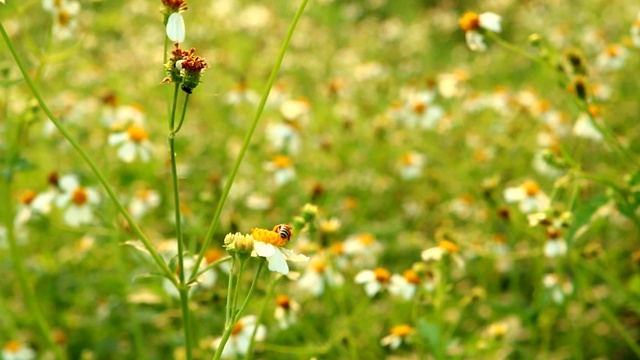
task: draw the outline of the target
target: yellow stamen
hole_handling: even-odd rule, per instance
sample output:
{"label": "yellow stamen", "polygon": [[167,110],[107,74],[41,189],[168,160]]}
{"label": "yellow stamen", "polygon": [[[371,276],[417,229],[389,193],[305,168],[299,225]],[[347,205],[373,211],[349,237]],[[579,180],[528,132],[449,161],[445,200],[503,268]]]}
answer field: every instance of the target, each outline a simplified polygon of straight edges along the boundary
{"label": "yellow stamen", "polygon": [[418,114],[422,114],[426,111],[427,105],[423,102],[417,102],[413,104],[413,108],[414,113]]}
{"label": "yellow stamen", "polygon": [[62,27],[66,27],[68,26],[70,22],[72,17],[71,14],[66,11],[60,11],[58,14],[57,21],[58,19],[58,24]]}
{"label": "yellow stamen", "polygon": [[375,277],[377,281],[381,283],[385,283],[389,281],[391,276],[391,274],[387,269],[383,268],[376,268],[374,271]]}
{"label": "yellow stamen", "polygon": [[319,260],[316,260],[311,262],[311,266],[313,270],[317,273],[324,273],[325,269],[325,264],[323,261]]}
{"label": "yellow stamen", "polygon": [[342,242],[338,242],[333,244],[332,243],[331,248],[332,252],[336,255],[340,255],[344,254],[344,243]]}
{"label": "yellow stamen", "polygon": [[208,249],[205,253],[205,259],[207,263],[207,264],[211,264],[216,261],[222,258],[223,254],[220,250],[216,249]]}
{"label": "yellow stamen", "polygon": [[26,190],[22,195],[20,199],[20,202],[23,204],[28,205],[35,199],[36,195],[37,195],[35,191],[31,190]]}
{"label": "yellow stamen", "polygon": [[88,200],[88,196],[87,192],[85,188],[80,187],[76,189],[72,195],[71,200],[73,203],[79,206],[85,204]]}
{"label": "yellow stamen", "polygon": [[131,125],[127,130],[128,136],[129,134],[129,139],[134,142],[139,143],[143,141],[148,139],[148,133],[141,126],[135,125]]}
{"label": "yellow stamen", "polygon": [[281,169],[291,167],[292,163],[292,160],[288,157],[283,155],[279,155],[274,158],[273,163],[276,167]]}
{"label": "yellow stamen", "polygon": [[420,279],[417,273],[413,270],[406,270],[403,274],[403,276],[409,283],[417,285],[420,281]]}
{"label": "yellow stamen", "polygon": [[392,327],[391,332],[394,335],[401,337],[406,337],[414,332],[414,329],[410,326],[406,324],[400,324],[402,325],[397,325]]}
{"label": "yellow stamen", "polygon": [[277,247],[282,247],[287,243],[288,239],[282,237],[277,233],[273,231],[264,229],[256,228],[251,229],[251,233],[255,241],[263,242],[266,243],[271,244]]}
{"label": "yellow stamen", "polygon": [[290,299],[288,296],[284,295],[278,295],[276,299],[277,306],[287,310],[290,308]]}
{"label": "yellow stamen", "polygon": [[531,180],[526,180],[522,185],[526,195],[530,197],[536,196],[540,190],[539,186],[536,182]]}
{"label": "yellow stamen", "polygon": [[242,331],[243,327],[243,326],[241,322],[242,321],[238,321],[234,326],[231,333],[232,335],[236,335],[240,333]]}
{"label": "yellow stamen", "polygon": [[459,251],[459,247],[457,245],[450,241],[446,240],[442,240],[441,242],[440,240],[439,247],[442,249],[450,253],[456,253]]}
{"label": "yellow stamen", "polygon": [[17,353],[21,348],[21,346],[19,342],[13,340],[8,342],[7,342],[4,347],[4,351],[5,350],[10,353]]}
{"label": "yellow stamen", "polygon": [[463,31],[470,31],[479,29],[480,25],[479,22],[479,16],[477,13],[471,12],[467,12],[458,20],[460,26]]}
{"label": "yellow stamen", "polygon": [[598,106],[591,104],[590,106],[589,104],[588,110],[591,115],[591,116],[596,117],[599,115],[600,115],[600,110]]}
{"label": "yellow stamen", "polygon": [[362,244],[366,245],[370,245],[374,243],[375,242],[375,238],[372,234],[368,233],[364,233],[359,235],[359,240]]}
{"label": "yellow stamen", "polygon": [[620,49],[615,45],[608,45],[606,48],[606,52],[608,56],[612,57],[616,57],[619,55]]}

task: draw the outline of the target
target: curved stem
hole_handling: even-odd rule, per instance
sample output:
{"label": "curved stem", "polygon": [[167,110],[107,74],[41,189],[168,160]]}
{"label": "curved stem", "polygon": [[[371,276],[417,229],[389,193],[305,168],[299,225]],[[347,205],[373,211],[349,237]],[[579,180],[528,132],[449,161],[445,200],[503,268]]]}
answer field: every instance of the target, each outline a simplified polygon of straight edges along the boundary
{"label": "curved stem", "polygon": [[28,73],[22,60],[17,53],[3,25],[0,22],[0,31],[14,59],[22,74],[25,81],[42,109],[59,131],[85,161],[99,181],[118,210],[127,221],[130,226],[132,231],[138,236],[155,262],[165,275],[170,279],[174,278],[170,269],[134,220],[128,213],[124,206],[120,201],[103,174],[94,162],[86,152],[53,114],[45,102]]}
{"label": "curved stem", "polygon": [[253,134],[259,121],[271,89],[274,83],[296,26],[303,12],[308,0],[302,0],[300,5],[291,23],[268,81],[248,132],[245,137],[242,147],[230,173],[219,201],[212,221],[205,236],[204,242],[195,264],[194,270],[189,278],[194,278],[198,267],[203,259],[210,244],[219,222],[223,207],[233,184],[236,175],[247,150]]}
{"label": "curved stem", "polygon": [[[260,258],[260,262],[253,281],[246,297],[242,305],[236,314],[232,316],[232,322],[226,326],[223,335],[214,355],[213,359],[216,360],[220,359],[223,350],[233,330],[235,325],[239,319],[247,305],[254,292],[256,287],[257,281],[266,261],[266,258]],[[255,326],[258,326],[257,322]]]}
{"label": "curved stem", "polygon": [[234,278],[234,273],[237,261],[236,256],[232,256],[232,261],[229,272],[229,276],[227,294],[226,305],[225,324],[225,328],[229,327],[231,322],[232,316],[232,310],[231,305],[233,300],[231,295],[233,290]]}

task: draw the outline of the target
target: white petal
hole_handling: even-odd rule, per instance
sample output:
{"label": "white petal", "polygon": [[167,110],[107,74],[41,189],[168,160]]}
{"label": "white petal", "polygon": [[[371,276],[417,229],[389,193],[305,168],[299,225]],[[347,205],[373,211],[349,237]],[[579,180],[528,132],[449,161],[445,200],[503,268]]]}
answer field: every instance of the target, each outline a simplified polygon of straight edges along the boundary
{"label": "white petal", "polygon": [[382,288],[381,284],[376,281],[372,281],[374,282],[370,282],[365,285],[365,292],[371,297],[372,297],[379,292]]}
{"label": "white petal", "polygon": [[74,175],[65,175],[59,179],[58,184],[60,188],[67,192],[72,192],[76,190],[80,185],[79,179]]}
{"label": "white petal", "polygon": [[185,24],[182,16],[179,13],[175,12],[169,17],[166,27],[166,33],[169,39],[175,42],[183,42],[185,39],[186,30],[185,32]]}
{"label": "white petal", "polygon": [[121,132],[117,133],[114,133],[108,136],[108,144],[113,146],[121,143],[128,139],[129,135],[125,132]]}
{"label": "white petal", "polygon": [[488,30],[495,32],[501,32],[501,17],[494,13],[490,12],[486,12],[479,15],[479,22],[481,27]]}
{"label": "white petal", "polygon": [[526,198],[526,194],[524,190],[520,187],[509,187],[504,190],[503,195],[507,203],[511,203],[518,202]]}
{"label": "white petal", "polygon": [[302,254],[296,254],[292,251],[285,248],[279,248],[279,251],[283,254],[285,259],[289,261],[296,262],[304,262],[309,260],[309,257],[306,256]]}
{"label": "white petal", "polygon": [[128,142],[119,148],[119,149],[117,153],[119,159],[120,158],[123,162],[127,163],[131,163],[135,160],[136,152],[136,145],[130,142]]}
{"label": "white petal", "polygon": [[254,249],[257,255],[263,257],[269,257],[273,256],[276,252],[276,251],[275,247],[271,244],[266,243],[257,241],[254,241]]}
{"label": "white petal", "polygon": [[367,283],[375,280],[375,273],[371,270],[363,270],[356,275],[355,280],[354,278],[355,283]]}
{"label": "white petal", "polygon": [[486,49],[486,45],[484,44],[484,40],[483,35],[476,31],[467,31],[465,34],[466,41],[469,48],[473,51],[485,51]]}
{"label": "white petal", "polygon": [[284,275],[289,274],[289,268],[284,256],[281,252],[277,251],[271,256],[267,257],[268,265],[269,270],[280,273]]}

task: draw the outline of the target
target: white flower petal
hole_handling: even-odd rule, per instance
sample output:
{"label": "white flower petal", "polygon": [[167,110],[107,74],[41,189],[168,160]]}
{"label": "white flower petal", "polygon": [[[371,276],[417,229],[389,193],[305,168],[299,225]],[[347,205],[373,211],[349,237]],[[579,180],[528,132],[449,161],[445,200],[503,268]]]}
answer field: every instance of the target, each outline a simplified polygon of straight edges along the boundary
{"label": "white flower petal", "polygon": [[257,256],[264,257],[268,257],[266,258],[273,256],[276,252],[276,248],[271,244],[266,243],[258,241],[254,241],[254,249]]}
{"label": "white flower petal", "polygon": [[309,257],[306,256],[302,254],[296,254],[292,251],[288,249],[284,248],[279,248],[280,252],[284,255],[284,257],[287,261],[298,262],[304,262],[309,260]]}
{"label": "white flower petal", "polygon": [[131,142],[127,142],[122,146],[118,149],[117,155],[122,161],[126,163],[130,163],[134,161],[136,156],[136,146],[135,144]]}
{"label": "white flower petal", "polygon": [[495,32],[501,32],[501,16],[491,12],[486,12],[479,15],[479,23],[482,28]]}
{"label": "white flower petal", "polygon": [[284,275],[289,274],[289,268],[284,256],[280,251],[276,251],[271,257],[267,257],[268,265],[269,270],[280,273]]}
{"label": "white flower petal", "polygon": [[184,42],[186,33],[184,20],[182,16],[177,12],[175,12],[170,15],[166,27],[166,33],[168,38],[175,42]]}
{"label": "white flower petal", "polygon": [[486,44],[485,46],[483,35],[476,31],[468,31],[465,33],[465,37],[468,47],[473,51],[486,51]]}

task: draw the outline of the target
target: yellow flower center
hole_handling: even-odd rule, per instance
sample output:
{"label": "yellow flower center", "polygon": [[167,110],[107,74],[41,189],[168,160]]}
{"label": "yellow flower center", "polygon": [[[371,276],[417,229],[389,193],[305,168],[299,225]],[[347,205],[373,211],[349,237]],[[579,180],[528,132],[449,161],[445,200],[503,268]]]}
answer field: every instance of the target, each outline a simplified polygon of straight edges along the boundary
{"label": "yellow flower center", "polygon": [[63,27],[64,27],[68,26],[71,20],[71,14],[66,11],[60,11],[58,14],[57,20],[59,25]]}
{"label": "yellow flower center", "polygon": [[375,238],[372,234],[366,233],[364,233],[359,235],[359,239],[362,244],[366,245],[370,245],[374,243],[375,239]]}
{"label": "yellow flower center", "polygon": [[417,102],[413,104],[413,109],[414,113],[418,114],[422,114],[426,111],[427,105],[423,102]]}
{"label": "yellow flower center", "polygon": [[472,195],[468,193],[465,193],[460,196],[460,199],[463,203],[467,205],[471,205],[474,203],[474,199]]}
{"label": "yellow flower center", "polygon": [[280,168],[281,169],[291,167],[292,163],[292,161],[289,157],[282,155],[277,155],[273,160],[273,164],[274,164],[276,168]]}
{"label": "yellow flower center", "polygon": [[317,273],[324,273],[325,269],[325,264],[324,262],[320,260],[315,260],[317,261],[313,261],[311,264],[312,269]]}
{"label": "yellow flower center", "polygon": [[537,195],[540,189],[538,184],[532,180],[528,180],[524,182],[522,186],[524,190],[526,195],[530,197]]}
{"label": "yellow flower center", "polygon": [[614,45],[610,45],[606,47],[606,52],[608,56],[612,57],[616,57],[618,56],[620,51],[619,50],[618,46]]}
{"label": "yellow flower center", "polygon": [[72,195],[71,200],[73,203],[79,206],[84,204],[87,202],[88,198],[87,192],[85,188],[81,187],[80,187],[76,189]]}
{"label": "yellow flower center", "polygon": [[205,253],[205,259],[208,264],[211,264],[221,258],[222,258],[223,254],[220,250],[216,249],[208,249]]}
{"label": "yellow flower center", "polygon": [[284,295],[278,295],[276,299],[276,302],[278,306],[286,310],[288,310],[290,307],[290,299],[288,296]]}
{"label": "yellow flower center", "polygon": [[358,204],[358,199],[352,196],[350,196],[345,199],[344,204],[345,208],[349,210],[352,210],[356,208]]}
{"label": "yellow flower center", "polygon": [[439,247],[442,249],[450,253],[456,253],[459,251],[459,247],[457,245],[450,241],[446,240],[442,240],[441,242],[440,240]]}
{"label": "yellow flower center", "polygon": [[17,353],[21,348],[21,346],[19,342],[15,341],[12,340],[12,341],[7,342],[4,347],[4,351],[5,350],[10,353]]}
{"label": "yellow flower center", "polygon": [[332,252],[336,255],[342,255],[344,252],[344,243],[342,242],[338,242],[333,244],[332,243],[331,248]]}
{"label": "yellow flower center", "polygon": [[406,270],[403,274],[403,276],[409,283],[417,285],[420,281],[420,279],[417,273],[413,270]]}
{"label": "yellow flower center", "polygon": [[588,110],[591,115],[591,116],[596,117],[600,114],[600,110],[599,110],[598,106],[591,104],[593,105],[589,105]]}
{"label": "yellow flower center", "polygon": [[36,192],[32,190],[26,190],[22,195],[20,199],[21,203],[28,205],[34,200],[36,196]]}
{"label": "yellow flower center", "polygon": [[145,201],[149,199],[150,195],[150,191],[147,189],[142,189],[137,192],[137,198],[143,201]]}
{"label": "yellow flower center", "polygon": [[134,142],[139,143],[143,141],[148,139],[148,133],[141,126],[135,125],[131,125],[127,130],[127,134],[129,135],[129,139]]}
{"label": "yellow flower center", "polygon": [[459,20],[459,24],[462,30],[466,32],[466,31],[470,31],[479,29],[480,25],[479,15],[477,13],[471,12],[466,12]]}
{"label": "yellow flower center", "polygon": [[232,335],[236,335],[240,333],[243,329],[243,326],[241,321],[238,321],[234,326],[231,333]]}
{"label": "yellow flower center", "polygon": [[381,283],[385,283],[389,281],[391,276],[391,274],[387,269],[383,268],[376,268],[374,271],[375,277],[377,281]]}
{"label": "yellow flower center", "polygon": [[413,153],[409,153],[411,152],[407,153],[404,153],[401,158],[400,161],[402,165],[407,166],[411,165],[415,162],[414,159]]}
{"label": "yellow flower center", "polygon": [[410,326],[406,324],[400,324],[402,325],[397,325],[392,327],[391,332],[394,335],[401,337],[406,337],[412,333],[413,333],[414,329]]}
{"label": "yellow flower center", "polygon": [[277,247],[282,247],[287,243],[288,239],[286,238],[282,238],[279,233],[269,230],[257,228],[253,228],[251,231],[251,235],[252,235],[255,241],[257,241],[266,243],[271,244]]}

